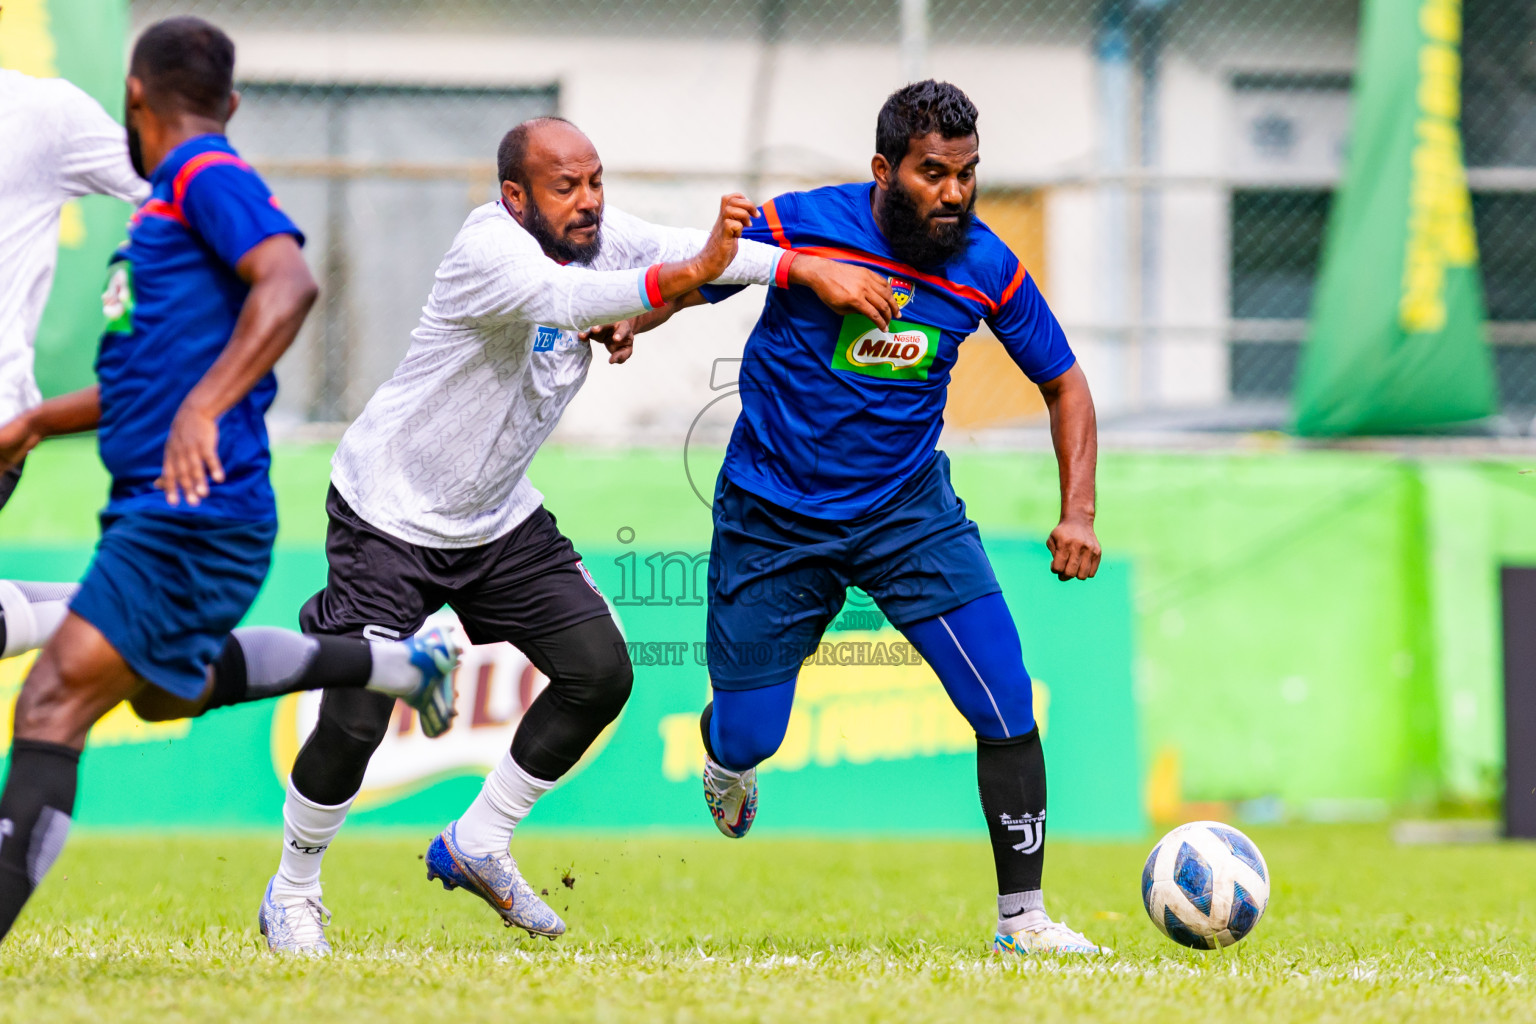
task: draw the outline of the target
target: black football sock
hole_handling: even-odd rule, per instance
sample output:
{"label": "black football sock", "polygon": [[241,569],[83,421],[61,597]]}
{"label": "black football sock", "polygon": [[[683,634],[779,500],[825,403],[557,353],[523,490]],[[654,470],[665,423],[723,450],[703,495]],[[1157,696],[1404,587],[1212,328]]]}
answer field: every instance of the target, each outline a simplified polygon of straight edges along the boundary
{"label": "black football sock", "polygon": [[11,747],[9,770],[0,800],[0,939],[5,938],[29,897],[60,853],[68,832],[75,798],[80,754],[74,749],[51,743],[16,738]]}
{"label": "black football sock", "polygon": [[977,769],[980,797],[992,844],[998,884],[1000,919],[1044,907],[1037,898],[1040,889],[1043,869],[1046,807],[1046,777],[1043,751],[1037,727],[1018,737],[996,741],[977,736]]}
{"label": "black football sock", "polygon": [[[232,631],[212,669],[214,685],[204,711],[312,689],[361,688],[369,686],[374,668],[370,642],[358,638],[310,635],[272,627],[246,627]],[[415,683],[421,676],[413,670]]]}

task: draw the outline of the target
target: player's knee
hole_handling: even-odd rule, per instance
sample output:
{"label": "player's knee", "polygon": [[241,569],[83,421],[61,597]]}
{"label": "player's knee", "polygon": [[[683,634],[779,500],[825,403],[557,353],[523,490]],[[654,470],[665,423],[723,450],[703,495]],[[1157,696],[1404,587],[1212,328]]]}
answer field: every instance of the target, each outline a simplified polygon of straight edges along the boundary
{"label": "player's knee", "polygon": [[1036,727],[1033,703],[1033,685],[1028,675],[1021,668],[1016,677],[993,681],[988,689],[986,701],[957,701],[957,705],[979,736],[994,740],[1009,739],[1025,735]]}
{"label": "player's knee", "polygon": [[711,723],[711,743],[714,754],[720,764],[735,771],[742,771],[756,766],[777,752],[785,736],[785,724],[744,708],[747,713],[733,713],[728,700],[722,701],[717,693]]}
{"label": "player's knee", "polygon": [[633,669],[627,653],[620,645],[611,651],[599,645],[593,647],[581,663],[573,666],[570,674],[551,681],[551,688],[563,703],[578,709],[583,716],[606,725],[618,717],[631,695],[633,684]]}
{"label": "player's knee", "polygon": [[67,650],[50,644],[39,654],[21,688],[14,710],[13,733],[18,738],[68,742],[70,737],[84,736],[97,717],[95,704],[85,698],[90,689],[90,665]]}
{"label": "player's knee", "polygon": [[314,734],[320,745],[345,760],[367,760],[382,742],[388,732],[394,703],[391,698],[369,691],[336,691],[329,692],[324,700]]}
{"label": "player's knee", "polygon": [[722,728],[718,730],[714,740],[715,752],[720,764],[735,771],[742,771],[756,766],[776,753],[783,740],[783,732],[760,728]]}
{"label": "player's knee", "polygon": [[632,693],[634,673],[627,651],[621,649],[599,660],[593,684],[595,710],[609,721],[615,719],[623,709]]}

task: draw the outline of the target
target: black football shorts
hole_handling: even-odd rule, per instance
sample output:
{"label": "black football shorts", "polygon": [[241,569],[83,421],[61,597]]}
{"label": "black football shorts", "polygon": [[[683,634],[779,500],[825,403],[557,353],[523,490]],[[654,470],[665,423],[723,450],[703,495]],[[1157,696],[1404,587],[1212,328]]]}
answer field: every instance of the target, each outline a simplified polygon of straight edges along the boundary
{"label": "black football shorts", "polygon": [[328,492],[327,586],[305,603],[299,618],[303,632],[394,639],[415,634],[428,616],[447,604],[457,614],[472,643],[513,642],[540,637],[610,612],[569,539],[559,531],[554,516],[541,506],[509,533],[485,545],[469,548],[443,549],[418,546],[382,532],[360,518],[333,487]]}

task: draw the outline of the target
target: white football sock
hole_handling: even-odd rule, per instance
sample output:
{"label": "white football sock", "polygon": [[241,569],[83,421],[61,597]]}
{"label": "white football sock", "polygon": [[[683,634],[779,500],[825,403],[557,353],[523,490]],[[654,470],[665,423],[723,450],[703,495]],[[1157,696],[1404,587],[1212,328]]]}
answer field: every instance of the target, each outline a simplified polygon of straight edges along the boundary
{"label": "white football sock", "polygon": [[322,861],[325,852],[344,822],[353,800],[334,806],[321,805],[309,800],[297,791],[290,778],[284,808],[285,820],[282,855],[273,887],[274,896],[318,897],[321,891],[320,876]]}
{"label": "white football sock", "polygon": [[73,584],[34,583],[26,581],[0,580],[0,616],[3,620],[4,643],[0,648],[0,658],[6,658],[41,648],[59,627],[68,613],[68,601],[78,588]]}
{"label": "white football sock", "polygon": [[998,896],[998,914],[997,933],[1006,935],[1047,924],[1050,920],[1044,909],[1042,889]]}
{"label": "white football sock", "polygon": [[456,844],[468,855],[478,857],[507,852],[516,826],[525,818],[538,798],[555,786],[556,782],[537,779],[517,765],[508,751],[495,768],[486,778],[480,793],[458,820],[455,831]]}
{"label": "white football sock", "polygon": [[421,688],[423,677],[421,670],[411,661],[411,648],[403,641],[373,641],[370,645],[372,657],[372,670],[365,688],[399,698],[407,698],[413,695]]}

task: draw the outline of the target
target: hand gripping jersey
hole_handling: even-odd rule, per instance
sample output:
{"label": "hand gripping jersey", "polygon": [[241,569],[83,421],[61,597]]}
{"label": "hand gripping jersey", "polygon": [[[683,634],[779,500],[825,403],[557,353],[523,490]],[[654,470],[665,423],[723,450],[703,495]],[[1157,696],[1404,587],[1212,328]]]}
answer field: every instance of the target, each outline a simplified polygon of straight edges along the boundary
{"label": "hand gripping jersey", "polygon": [[[586,378],[592,347],[576,338],[579,330],[636,315],[660,303],[648,267],[693,256],[705,245],[705,232],[656,226],[609,206],[602,215],[600,251],[589,267],[553,261],[498,201],[473,210],[437,270],[436,280],[405,357],[346,432],[333,459],[332,485],[367,524],[413,545],[444,549],[478,547],[509,533],[538,508],[543,499],[524,473]],[[745,241],[719,281],[770,284],[786,253],[768,245]]]}
{"label": "hand gripping jersey", "polygon": [[[250,289],[234,268],[255,245],[275,235],[290,234],[302,243],[303,235],[279,207],[267,187],[221,135],[203,135],[177,146],[151,174],[151,195],[130,220],[127,242],[112,257],[103,305],[107,321],[96,363],[102,413],[98,436],[101,457],[113,479],[107,514],[171,507],[153,483],[160,475],[170,426],[183,400],[219,357],[229,341]],[[219,454],[227,481],[210,484],[210,495],[198,506],[175,506],[182,513],[251,521],[275,520],[275,502],[268,478],[270,459],[264,417],[276,394],[276,378],[270,373],[219,420]]]}
{"label": "hand gripping jersey", "polygon": [[[862,315],[836,315],[807,288],[773,289],[746,346],[740,377],[742,411],[732,435],[722,473],[732,483],[774,503],[816,518],[837,519],[860,515],[884,503],[930,463],[942,428],[947,385],[960,343],[985,321],[1029,379],[1045,383],[1068,370],[1076,363],[1061,328],[1019,260],[980,220],[973,221],[969,248],[943,266],[922,271],[899,262],[876,225],[871,208],[873,182],[782,195],[764,206],[744,235],[802,253],[858,264],[888,276],[901,308],[886,332]],[[705,294],[716,302],[733,291],[712,285]]]}

